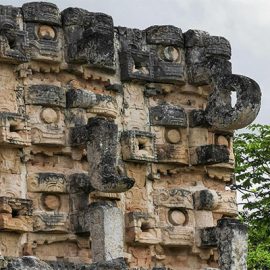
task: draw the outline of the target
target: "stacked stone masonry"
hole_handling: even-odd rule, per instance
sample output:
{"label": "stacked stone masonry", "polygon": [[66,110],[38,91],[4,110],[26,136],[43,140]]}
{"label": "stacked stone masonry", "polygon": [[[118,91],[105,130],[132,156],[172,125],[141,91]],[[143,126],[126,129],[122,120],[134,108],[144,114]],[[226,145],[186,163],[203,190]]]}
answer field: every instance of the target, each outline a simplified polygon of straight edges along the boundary
{"label": "stacked stone masonry", "polygon": [[[246,227],[236,220],[237,214],[236,193],[228,188],[234,181],[234,157],[232,147],[233,132],[246,126],[254,120],[260,108],[260,89],[256,82],[244,76],[232,74],[230,44],[225,38],[211,35],[204,31],[192,30],[183,33],[181,29],[170,25],[154,26],[141,30],[114,26],[112,18],[106,14],[89,12],[78,8],[68,8],[61,12],[54,4],[42,2],[26,3],[20,8],[9,6],[0,6],[0,223],[0,269],[82,269],[208,270],[212,269],[229,270],[246,270]],[[231,100],[232,92],[236,92],[237,98],[235,106]]]}

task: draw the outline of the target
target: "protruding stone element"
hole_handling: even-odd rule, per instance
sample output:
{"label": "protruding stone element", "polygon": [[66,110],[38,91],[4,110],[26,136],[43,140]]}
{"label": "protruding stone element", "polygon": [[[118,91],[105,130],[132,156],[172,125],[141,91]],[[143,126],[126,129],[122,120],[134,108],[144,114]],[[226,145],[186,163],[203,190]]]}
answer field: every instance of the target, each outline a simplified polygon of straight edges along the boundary
{"label": "protruding stone element", "polygon": [[173,46],[174,45],[179,47],[183,47],[184,43],[183,35],[181,29],[171,25],[164,25],[158,26],[160,25],[156,25],[150,27],[145,30],[147,43],[152,44],[160,44],[169,46]]}
{"label": "protruding stone element", "polygon": [[200,230],[199,231],[199,237],[200,237],[198,245],[203,248],[216,247],[217,245],[217,228],[215,227],[207,227],[209,228],[204,228]]}
{"label": "protruding stone element", "polygon": [[109,118],[116,118],[118,114],[118,106],[115,97],[109,95],[97,94],[96,97],[96,103],[90,110],[89,108],[89,112],[96,114],[98,116]]}
{"label": "protruding stone element", "polygon": [[203,189],[205,190],[200,190],[195,192],[193,195],[194,205],[195,209],[200,210],[211,210],[215,209],[218,205],[219,201],[219,197],[216,191],[207,189]]}
{"label": "protruding stone element", "polygon": [[159,105],[161,106],[152,107],[149,109],[150,117],[150,124],[154,126],[166,126],[187,127],[187,117],[185,112],[183,108],[175,106],[169,105]]}
{"label": "protruding stone element", "polygon": [[112,71],[115,67],[114,50],[114,29],[112,17],[102,13],[92,13],[82,9],[76,8],[67,8],[62,13],[63,23],[65,35],[65,40],[67,44],[66,57],[67,62],[72,63],[81,63],[103,69]]}
{"label": "protruding stone element", "polygon": [[[242,128],[250,124],[256,117],[258,113],[260,108],[261,98],[261,94],[260,89],[257,83],[253,80],[247,77],[238,75],[223,75],[221,76],[215,76],[212,81],[213,89],[212,95],[210,94],[207,108],[206,109],[206,119],[209,124],[214,128],[220,130],[233,130]],[[237,97],[236,105],[232,107],[231,102],[231,91],[236,91]]]}
{"label": "protruding stone element", "polygon": [[29,61],[29,58],[27,52],[28,48],[27,39],[27,33],[18,25],[21,24],[22,26],[22,20],[19,22],[18,18],[21,17],[21,13],[20,9],[10,6],[0,6],[0,33],[1,31],[0,38],[0,61],[7,62],[13,64],[18,64]]}
{"label": "protruding stone element", "polygon": [[121,70],[121,79],[124,81],[139,81],[156,82],[171,83],[184,84],[186,78],[184,66],[184,61],[183,38],[181,29],[168,25],[162,26],[152,26],[143,31],[136,29],[130,29],[122,27],[118,27],[118,32],[121,44],[120,60]]}
{"label": "protruding stone element", "polygon": [[126,222],[126,241],[130,243],[132,245],[150,245],[157,244],[161,242],[161,231],[157,224],[156,218],[147,213],[139,212],[131,212],[127,214],[125,218]]}
{"label": "protruding stone element", "polygon": [[66,106],[66,98],[64,89],[60,87],[53,85],[49,85],[46,84],[42,85],[32,85],[27,88],[25,99],[27,105],[35,105],[50,106],[54,107],[55,106],[65,108]]}
{"label": "protruding stone element", "polygon": [[61,21],[61,17],[57,6],[51,3],[41,2],[33,2],[31,3],[27,3],[22,6],[23,15],[25,23],[26,29],[28,33],[30,52],[31,59],[45,62],[46,63],[51,62],[56,63],[60,63],[63,58],[63,52],[61,51],[63,47],[63,38],[62,29],[59,27],[62,25]]}
{"label": "protruding stone element", "polygon": [[218,221],[217,227],[211,227],[200,230],[200,239],[201,241],[199,245],[202,247],[217,247],[219,254],[219,264],[220,270],[246,270],[247,268],[246,264],[247,250],[247,226],[243,224],[239,221],[234,219],[228,218],[224,218]]}
{"label": "protruding stone element", "polygon": [[156,160],[155,136],[153,133],[135,130],[128,130],[130,131],[126,131],[122,132],[121,140],[123,160],[137,162],[155,162]]}
{"label": "protruding stone element", "polygon": [[59,11],[56,5],[52,3],[40,2],[31,2],[23,5],[22,8],[24,20],[27,22],[33,22],[49,24],[61,26],[61,18],[59,12]]}
{"label": "protruding stone element", "polygon": [[247,256],[247,226],[243,224],[239,221],[234,219],[222,219],[218,221],[217,240],[219,255],[219,262],[220,270],[246,270],[247,268],[246,262]]}
{"label": "protruding stone element", "polygon": [[[211,35],[204,31],[190,30],[183,34],[180,28],[170,25],[155,25],[143,30],[120,27],[114,27],[112,18],[106,14],[89,12],[79,8],[68,8],[61,13],[55,4],[43,2],[25,3],[21,8],[0,5],[0,235],[0,268],[11,269],[50,269],[35,258],[17,258],[21,256],[36,256],[50,265],[52,269],[87,270],[120,270],[137,269],[160,270],[183,269],[210,270],[246,270],[243,255],[246,247],[243,228],[231,219],[238,217],[236,192],[224,188],[235,181],[234,172],[233,135],[235,130],[249,124],[258,114],[260,103],[260,89],[254,81],[243,76],[232,74],[230,43],[225,38]],[[232,92],[236,93],[236,105],[232,101]],[[220,269],[213,269],[217,264],[220,256]],[[217,221],[226,217],[225,221]]]}
{"label": "protruding stone element", "polygon": [[230,59],[231,53],[231,48],[229,43],[224,37],[210,36],[207,32],[196,30],[188,30],[184,35],[185,39],[186,53],[186,60],[187,66],[188,80],[190,84],[199,85],[204,85],[209,84],[213,75],[217,75],[221,76],[225,74],[231,74],[231,64],[228,60]]}
{"label": "protruding stone element", "polygon": [[91,184],[96,190],[106,192],[123,192],[131,188],[134,184],[134,180],[130,178],[125,175],[123,170],[117,168],[117,137],[118,129],[117,125],[110,121],[104,118],[92,118],[88,124],[89,140],[87,144],[87,148],[89,167],[89,175]]}
{"label": "protruding stone element", "polygon": [[14,198],[4,197],[0,197],[0,229],[4,231],[27,232],[32,231],[33,229],[32,212],[33,208],[31,200]]}
{"label": "protruding stone element", "polygon": [[80,234],[89,234],[90,230],[90,223],[91,217],[89,209],[89,193],[93,192],[94,188],[91,186],[89,176],[83,173],[76,173],[69,176],[69,190],[70,196],[69,201],[70,199],[70,218],[71,228],[75,233]]}
{"label": "protruding stone element", "polygon": [[97,99],[95,94],[94,93],[87,90],[81,89],[70,89],[67,93],[67,107],[70,108],[82,108],[87,109],[92,107],[97,104]]}
{"label": "protruding stone element", "polygon": [[210,164],[225,163],[229,162],[229,152],[228,148],[224,145],[205,145],[194,148],[190,148],[190,161],[192,165],[203,165]]}
{"label": "protruding stone element", "polygon": [[123,257],[124,233],[123,229],[124,227],[124,220],[122,211],[111,203],[106,201],[102,202],[92,203],[90,206],[90,213],[91,217],[90,226],[93,260],[95,262],[109,261],[118,258]]}
{"label": "protruding stone element", "polygon": [[29,125],[29,118],[25,116],[14,113],[2,112],[0,112],[0,144],[12,147],[16,147],[19,148],[32,145],[31,144],[30,133],[31,129]]}

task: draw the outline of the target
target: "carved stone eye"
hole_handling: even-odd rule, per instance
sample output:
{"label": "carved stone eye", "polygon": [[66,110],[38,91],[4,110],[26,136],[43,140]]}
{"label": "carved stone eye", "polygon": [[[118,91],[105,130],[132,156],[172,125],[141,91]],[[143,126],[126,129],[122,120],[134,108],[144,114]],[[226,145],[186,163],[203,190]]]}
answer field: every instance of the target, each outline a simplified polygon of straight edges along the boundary
{"label": "carved stone eye", "polygon": [[166,141],[170,143],[175,144],[179,143],[181,140],[181,135],[179,130],[177,129],[167,129],[165,132],[165,137]]}
{"label": "carved stone eye", "polygon": [[168,214],[169,214],[169,221],[172,225],[177,226],[185,226],[188,221],[187,213],[184,210],[180,209],[174,209],[170,210]]}
{"label": "carved stone eye", "polygon": [[176,47],[170,46],[168,46],[164,48],[163,52],[163,56],[164,60],[170,62],[174,62],[178,60],[180,56],[178,49],[174,48]]}
{"label": "carved stone eye", "polygon": [[38,31],[38,35],[40,39],[51,40],[55,39],[56,35],[56,33],[54,29],[51,26],[43,25],[39,27]]}
{"label": "carved stone eye", "polygon": [[58,210],[59,209],[61,205],[61,201],[59,196],[50,194],[43,196],[42,201],[43,201],[43,205],[45,208],[46,209],[50,211],[54,210]]}
{"label": "carved stone eye", "polygon": [[44,122],[48,124],[50,124],[54,123],[58,121],[58,115],[56,111],[54,109],[50,108],[46,108],[44,109],[43,109],[41,113],[41,117]]}

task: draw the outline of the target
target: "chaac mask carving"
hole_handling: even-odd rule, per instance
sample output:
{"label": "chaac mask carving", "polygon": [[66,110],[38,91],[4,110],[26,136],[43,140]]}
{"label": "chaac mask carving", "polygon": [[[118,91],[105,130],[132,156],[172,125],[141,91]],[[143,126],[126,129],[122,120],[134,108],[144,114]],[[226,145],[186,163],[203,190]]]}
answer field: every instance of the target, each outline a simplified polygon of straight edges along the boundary
{"label": "chaac mask carving", "polygon": [[[5,269],[93,269],[204,269],[246,269],[246,227],[236,220],[237,215],[236,194],[227,188],[234,180],[233,134],[235,130],[245,127],[255,119],[260,107],[261,92],[258,83],[244,76],[232,74],[230,59],[231,49],[229,42],[223,37],[212,36],[205,31],[189,30],[184,33],[178,27],[167,25],[150,27],[144,30],[114,27],[112,18],[106,14],[89,12],[78,8],[69,8],[61,12],[54,4],[42,2],[25,3],[21,8],[0,5],[0,146],[0,239],[1,263]],[[236,106],[231,106],[231,94],[235,90],[237,97]]]}

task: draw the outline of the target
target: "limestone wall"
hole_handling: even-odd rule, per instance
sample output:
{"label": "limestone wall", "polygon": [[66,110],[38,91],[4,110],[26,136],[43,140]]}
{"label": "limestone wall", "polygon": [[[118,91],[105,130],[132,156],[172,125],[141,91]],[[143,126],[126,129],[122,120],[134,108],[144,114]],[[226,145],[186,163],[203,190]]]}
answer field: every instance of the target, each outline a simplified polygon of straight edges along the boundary
{"label": "limestone wall", "polygon": [[[229,42],[223,37],[211,36],[207,32],[192,30],[182,33],[181,29],[173,26],[153,26],[143,30],[115,27],[110,16],[75,8],[68,8],[60,13],[55,4],[32,2],[18,8],[0,5],[0,225],[0,248],[2,256],[0,269],[88,269],[171,269],[176,270],[245,269],[246,237],[246,227],[235,220],[237,216],[236,194],[227,187],[234,182],[234,157],[232,149],[234,130],[244,127],[254,120],[260,108],[260,88],[251,78],[232,74],[230,59],[231,51]],[[232,107],[231,91],[237,92],[237,103]],[[35,258],[22,256],[35,256],[49,265]]]}

